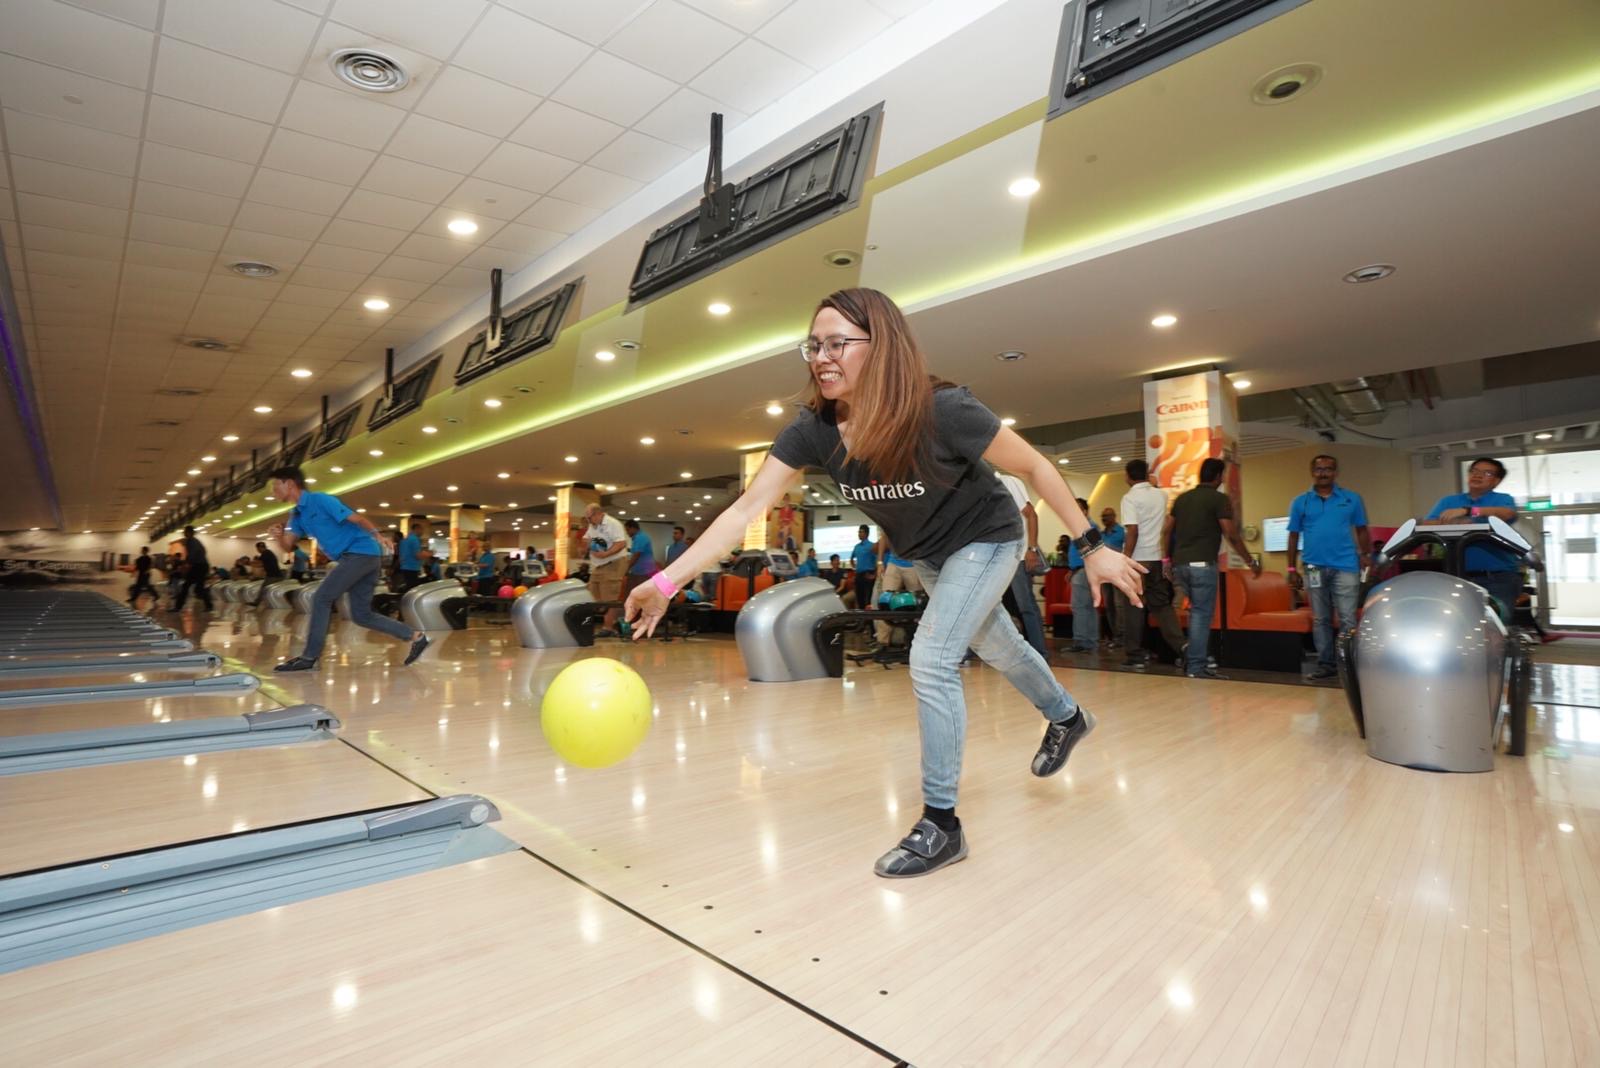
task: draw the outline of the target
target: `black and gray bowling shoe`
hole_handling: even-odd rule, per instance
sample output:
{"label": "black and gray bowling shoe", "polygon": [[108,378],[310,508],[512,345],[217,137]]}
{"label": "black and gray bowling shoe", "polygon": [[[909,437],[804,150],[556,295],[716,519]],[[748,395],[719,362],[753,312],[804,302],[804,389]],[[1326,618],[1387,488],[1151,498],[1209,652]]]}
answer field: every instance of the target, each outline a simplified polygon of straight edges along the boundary
{"label": "black and gray bowling shoe", "polygon": [[962,829],[958,826],[954,832],[945,832],[930,820],[925,818],[919,820],[909,834],[895,847],[878,859],[874,869],[876,875],[886,878],[908,878],[928,874],[938,869],[966,858],[968,852]]}
{"label": "black and gray bowling shoe", "polygon": [[1080,706],[1078,710],[1078,715],[1067,721],[1049,724],[1031,766],[1032,773],[1041,778],[1056,774],[1065,765],[1070,754],[1077,743],[1095,728],[1096,721],[1092,714]]}

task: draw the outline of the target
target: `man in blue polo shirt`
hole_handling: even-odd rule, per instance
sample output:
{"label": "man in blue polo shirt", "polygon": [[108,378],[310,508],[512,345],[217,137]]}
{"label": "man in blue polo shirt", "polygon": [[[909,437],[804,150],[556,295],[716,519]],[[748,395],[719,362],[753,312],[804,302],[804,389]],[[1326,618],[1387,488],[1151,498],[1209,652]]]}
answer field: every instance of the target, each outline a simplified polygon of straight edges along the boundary
{"label": "man in blue polo shirt", "polygon": [[[1435,506],[1423,522],[1428,525],[1473,523],[1486,524],[1491,516],[1513,525],[1517,521],[1518,515],[1514,497],[1495,491],[1507,473],[1504,465],[1495,458],[1481,457],[1470,462],[1467,477],[1467,492],[1444,496]],[[1521,585],[1518,556],[1511,551],[1495,545],[1470,545],[1465,552],[1463,577],[1485,588],[1496,601],[1502,618],[1509,622]]]}
{"label": "man in blue polo shirt", "polygon": [[306,644],[301,654],[275,666],[275,672],[301,671],[315,667],[323,649],[332,607],[339,597],[349,591],[352,622],[411,643],[404,664],[412,664],[429,644],[426,634],[373,612],[371,604],[380,569],[382,553],[389,547],[380,532],[365,518],[329,494],[308,491],[299,466],[283,466],[270,473],[274,498],[294,505],[287,521],[275,524],[270,529],[285,551],[293,551],[300,537],[314,538],[323,554],[337,563],[313,594]]}
{"label": "man in blue polo shirt", "polygon": [[422,571],[422,552],[427,534],[426,517],[414,515],[409,519],[407,536],[401,540],[397,549],[396,575],[398,588],[394,592],[402,594],[420,583]]}
{"label": "man in blue polo shirt", "polygon": [[870,538],[870,531],[868,525],[861,525],[858,530],[859,540],[851,552],[854,580],[853,584],[856,597],[856,608],[865,610],[871,606],[871,600],[876,578],[877,554],[875,542]]}
{"label": "man in blue polo shirt", "polygon": [[[1307,677],[1313,680],[1337,678],[1335,630],[1331,618],[1336,613],[1340,632],[1351,630],[1356,625],[1361,572],[1371,561],[1371,539],[1362,497],[1337,485],[1338,461],[1323,453],[1311,459],[1312,488],[1293,500],[1290,510],[1287,547],[1287,572],[1290,586],[1307,590],[1313,611],[1313,636],[1319,662]],[[1304,576],[1296,565],[1303,555]]]}

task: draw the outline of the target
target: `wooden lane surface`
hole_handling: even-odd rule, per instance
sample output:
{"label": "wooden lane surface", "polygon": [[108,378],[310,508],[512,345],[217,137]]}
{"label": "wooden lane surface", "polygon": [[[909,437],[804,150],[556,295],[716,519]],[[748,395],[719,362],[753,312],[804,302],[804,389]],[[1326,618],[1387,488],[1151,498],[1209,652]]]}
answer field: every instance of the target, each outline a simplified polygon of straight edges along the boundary
{"label": "wooden lane surface", "polygon": [[0,875],[376,807],[403,804],[430,796],[338,741],[326,741],[17,775],[0,779],[0,802],[6,809],[7,830],[0,840]]}
{"label": "wooden lane surface", "polygon": [[[1430,775],[1368,759],[1337,690],[1079,671],[1061,676],[1102,722],[1062,776],[1040,782],[1025,770],[1043,724],[993,670],[966,670],[970,722],[961,812],[973,845],[969,861],[927,879],[891,882],[871,876],[871,861],[908,829],[919,809],[915,710],[904,671],[858,670],[845,679],[772,686],[748,683],[731,641],[543,653],[517,650],[503,633],[473,630],[448,636],[413,669],[388,671],[355,655],[284,688],[343,695],[348,737],[432,789],[485,792],[507,816],[502,828],[550,860],[832,1018],[919,1064],[1600,1064],[1596,993],[1600,980],[1600,763],[1577,741],[1600,728],[1595,709],[1540,716],[1528,759],[1503,758],[1488,775]],[[563,766],[546,748],[535,711],[542,686],[568,661],[586,655],[615,655],[642,671],[661,708],[650,736],[629,761],[597,773]]]}
{"label": "wooden lane surface", "polygon": [[892,1062],[673,940],[522,853],[511,853],[137,942],[0,976],[0,1014],[13,1064],[104,1064],[107,1050],[122,1064],[511,1064],[548,1066],[887,1065]]}
{"label": "wooden lane surface", "polygon": [[136,699],[132,698],[54,705],[31,705],[0,709],[0,737],[7,736],[81,730],[238,715],[281,707],[268,693],[258,690],[243,695],[173,696]]}

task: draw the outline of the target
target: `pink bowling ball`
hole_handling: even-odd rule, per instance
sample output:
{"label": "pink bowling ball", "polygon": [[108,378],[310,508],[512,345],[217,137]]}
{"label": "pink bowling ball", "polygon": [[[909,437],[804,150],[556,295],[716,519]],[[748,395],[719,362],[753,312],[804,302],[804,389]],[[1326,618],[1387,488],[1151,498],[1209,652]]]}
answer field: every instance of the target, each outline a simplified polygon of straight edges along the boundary
{"label": "pink bowling ball", "polygon": [[515,595],[515,588],[508,584],[499,588],[498,593],[498,597],[502,599],[512,599]]}

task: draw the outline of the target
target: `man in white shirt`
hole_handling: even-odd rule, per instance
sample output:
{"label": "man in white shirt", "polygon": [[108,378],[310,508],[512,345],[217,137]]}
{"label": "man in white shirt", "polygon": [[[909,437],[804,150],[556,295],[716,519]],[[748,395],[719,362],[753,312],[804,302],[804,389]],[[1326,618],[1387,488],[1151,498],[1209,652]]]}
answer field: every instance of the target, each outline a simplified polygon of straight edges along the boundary
{"label": "man in white shirt", "polygon": [[1127,604],[1123,611],[1123,640],[1127,653],[1124,667],[1145,667],[1151,656],[1144,645],[1146,612],[1155,613],[1163,636],[1175,654],[1180,652],[1184,641],[1173,605],[1174,593],[1170,575],[1163,564],[1165,553],[1161,540],[1167,517],[1167,495],[1149,481],[1148,461],[1137,459],[1125,464],[1125,474],[1130,488],[1123,498],[1120,509],[1126,534],[1123,552],[1148,569],[1142,577],[1144,608]]}
{"label": "man in white shirt", "polygon": [[1024,559],[1018,566],[1009,590],[1003,599],[1010,598],[1007,606],[1022,620],[1024,637],[1048,664],[1050,659],[1037,600],[1034,594],[1031,569],[1043,571],[1043,559],[1038,546],[1038,518],[1022,480],[1013,475],[996,472],[998,478],[1011,494],[1024,520],[1028,547]]}
{"label": "man in white shirt", "polygon": [[[596,603],[620,602],[630,542],[622,525],[617,519],[606,514],[599,504],[590,504],[585,513],[589,528],[585,535],[590,571],[588,590]],[[619,608],[613,608],[606,611],[600,636],[615,636],[614,627]]]}

